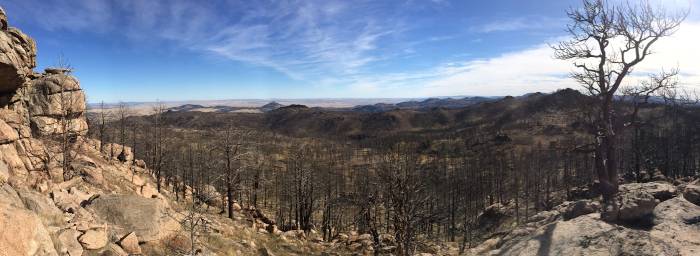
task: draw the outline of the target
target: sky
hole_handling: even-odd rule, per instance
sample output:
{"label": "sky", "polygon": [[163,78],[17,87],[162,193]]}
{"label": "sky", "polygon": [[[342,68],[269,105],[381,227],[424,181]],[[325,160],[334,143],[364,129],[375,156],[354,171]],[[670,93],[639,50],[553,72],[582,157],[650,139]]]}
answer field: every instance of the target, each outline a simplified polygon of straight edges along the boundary
{"label": "sky", "polygon": [[[572,64],[554,59],[550,44],[566,39],[566,9],[580,6],[580,0],[498,0],[482,1],[460,0],[333,0],[281,1],[259,0],[250,1],[234,0],[190,1],[176,0],[3,0],[0,4],[7,12],[10,25],[18,27],[38,42],[38,70],[66,61],[72,66],[90,102],[211,100],[218,99],[319,98],[415,98],[439,96],[494,96],[517,95],[538,91],[549,92],[562,88],[580,88],[568,75],[573,69]],[[700,0],[650,0],[668,6],[691,6],[690,14],[676,34],[659,42],[650,58],[634,71],[638,74],[679,67],[681,84],[687,88],[700,89],[700,54],[696,47],[700,39],[700,11],[696,10]]]}

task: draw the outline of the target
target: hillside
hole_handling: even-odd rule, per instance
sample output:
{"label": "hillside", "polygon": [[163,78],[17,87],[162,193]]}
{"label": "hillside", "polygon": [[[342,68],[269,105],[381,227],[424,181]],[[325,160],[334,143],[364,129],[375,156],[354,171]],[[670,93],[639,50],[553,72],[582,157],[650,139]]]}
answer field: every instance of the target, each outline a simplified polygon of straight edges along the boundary
{"label": "hillside", "polygon": [[[518,97],[508,97],[496,100],[483,101],[458,108],[447,108],[439,107],[412,109],[396,109],[385,111],[340,111],[315,107],[311,108],[301,105],[293,105],[281,107],[258,114],[215,112],[202,112],[192,113],[175,109],[165,115],[166,122],[173,127],[191,128],[220,127],[227,122],[237,126],[261,128],[288,135],[299,137],[311,137],[320,136],[347,139],[371,138],[416,133],[452,133],[477,128],[510,134],[516,137],[523,136],[560,136],[584,131],[578,122],[584,113],[581,108],[589,99],[575,90],[567,89],[550,94],[534,94]],[[189,105],[183,105],[177,109],[197,109]]]}

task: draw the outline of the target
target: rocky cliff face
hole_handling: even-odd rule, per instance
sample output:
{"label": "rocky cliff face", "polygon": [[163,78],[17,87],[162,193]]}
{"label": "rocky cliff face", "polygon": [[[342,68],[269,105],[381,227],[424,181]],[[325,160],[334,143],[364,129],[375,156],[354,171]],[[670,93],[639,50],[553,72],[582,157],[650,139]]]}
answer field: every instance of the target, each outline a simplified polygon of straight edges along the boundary
{"label": "rocky cliff face", "polygon": [[85,98],[77,79],[69,75],[70,71],[63,69],[48,69],[43,73],[36,73],[32,70],[36,65],[36,48],[33,40],[16,28],[9,27],[4,11],[0,11],[2,26],[0,30],[0,151],[4,152],[0,156],[0,160],[6,167],[7,173],[4,177],[5,181],[19,186],[28,184],[34,186],[43,181],[41,173],[46,173],[63,160],[52,157],[57,150],[44,142],[55,141],[60,137],[68,136],[73,141],[86,134],[88,128],[85,116]]}

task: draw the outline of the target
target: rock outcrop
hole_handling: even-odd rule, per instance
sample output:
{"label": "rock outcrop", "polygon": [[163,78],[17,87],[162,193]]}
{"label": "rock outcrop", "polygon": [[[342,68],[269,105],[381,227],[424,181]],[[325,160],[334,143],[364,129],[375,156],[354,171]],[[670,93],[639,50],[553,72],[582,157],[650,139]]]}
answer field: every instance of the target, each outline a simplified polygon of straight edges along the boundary
{"label": "rock outcrop", "polygon": [[6,185],[2,187],[2,198],[0,202],[0,255],[4,256],[19,255],[58,255],[54,247],[50,234],[40,218],[34,213],[22,207],[23,203],[14,190],[10,187]]}
{"label": "rock outcrop", "polygon": [[[505,236],[492,239],[468,251],[471,255],[700,255],[700,207],[677,195],[675,186],[665,183],[651,182],[638,184],[626,184],[621,187],[619,195],[621,205],[618,219],[614,222],[609,222],[602,219],[600,214],[591,210],[595,208],[590,201],[567,202],[551,211],[541,212],[531,218],[529,223],[513,230]],[[652,220],[647,226],[641,218]]]}
{"label": "rock outcrop", "polygon": [[88,208],[91,211],[100,219],[110,224],[113,228],[113,232],[120,233],[119,237],[132,232],[136,232],[140,242],[146,242],[158,240],[166,237],[179,230],[180,227],[177,221],[177,215],[169,210],[167,206],[159,199],[141,197],[134,195],[107,195],[96,199],[92,203]]}
{"label": "rock outcrop", "polygon": [[684,189],[683,193],[683,197],[690,202],[697,205],[700,205],[700,185],[696,185],[692,184],[691,185],[687,185]]}
{"label": "rock outcrop", "polygon": [[35,43],[31,38],[15,28],[9,27],[5,11],[0,9],[0,93],[10,93],[15,91],[25,83],[28,77],[33,73],[32,69],[36,66],[36,47]]}

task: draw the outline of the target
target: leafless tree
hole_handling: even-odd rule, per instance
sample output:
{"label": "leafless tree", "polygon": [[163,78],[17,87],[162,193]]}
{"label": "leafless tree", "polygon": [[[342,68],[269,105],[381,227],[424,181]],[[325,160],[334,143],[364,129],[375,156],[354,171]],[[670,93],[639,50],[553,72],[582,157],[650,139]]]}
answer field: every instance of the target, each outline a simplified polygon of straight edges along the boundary
{"label": "leafless tree", "polygon": [[166,131],[163,124],[163,115],[166,108],[164,104],[157,102],[153,108],[152,123],[152,134],[151,139],[152,141],[151,146],[152,146],[150,154],[151,156],[151,161],[150,165],[156,177],[157,189],[159,192],[161,191],[163,167],[166,150],[164,150],[164,143],[166,139],[164,132]]}
{"label": "leafless tree", "polygon": [[652,53],[652,47],[659,39],[672,35],[686,17],[687,11],[672,13],[663,8],[652,5],[649,1],[629,2],[618,4],[602,0],[583,0],[583,8],[573,9],[567,13],[571,21],[567,29],[572,38],[553,46],[556,58],[573,61],[577,71],[572,73],[572,77],[597,99],[595,127],[595,169],[600,183],[604,201],[608,202],[618,192],[618,166],[616,137],[621,128],[613,106],[616,94],[634,68]]}
{"label": "leafless tree", "polygon": [[404,256],[413,255],[416,248],[415,239],[418,232],[418,228],[427,220],[431,218],[430,213],[426,211],[426,207],[433,199],[432,195],[428,192],[418,158],[407,146],[399,145],[395,150],[384,157],[380,167],[379,178],[383,185],[387,197],[390,202],[393,214],[393,225],[395,237],[398,245],[397,254]]}
{"label": "leafless tree", "polygon": [[243,146],[241,141],[245,134],[240,131],[235,131],[232,127],[228,127],[223,133],[223,140],[221,141],[219,146],[222,152],[225,163],[225,168],[224,181],[226,188],[227,209],[229,218],[233,218],[234,193],[238,191],[241,180],[241,176],[240,176],[242,165],[241,158],[247,153],[243,151]]}
{"label": "leafless tree", "polygon": [[118,159],[123,162],[127,161],[126,156],[126,149],[127,127],[127,117],[129,116],[130,112],[129,108],[127,104],[123,102],[119,102],[117,111],[116,115],[118,119],[119,129],[119,145],[121,145],[121,150],[118,156]]}

